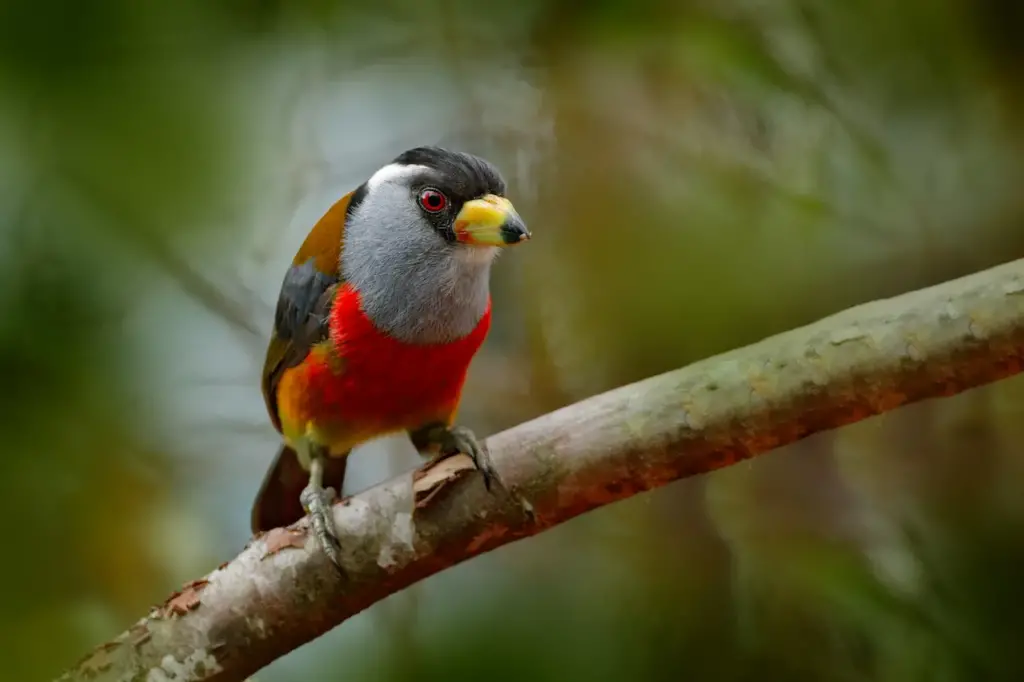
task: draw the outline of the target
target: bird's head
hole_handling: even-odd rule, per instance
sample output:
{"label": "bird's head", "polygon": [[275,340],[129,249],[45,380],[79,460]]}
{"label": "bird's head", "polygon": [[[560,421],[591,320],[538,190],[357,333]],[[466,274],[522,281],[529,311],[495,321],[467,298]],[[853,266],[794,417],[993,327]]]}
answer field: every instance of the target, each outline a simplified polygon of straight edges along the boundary
{"label": "bird's head", "polygon": [[489,261],[499,248],[515,245],[529,239],[531,234],[510,201],[505,197],[506,185],[499,171],[489,162],[475,155],[433,147],[418,147],[404,152],[372,175],[355,193],[351,202],[349,224],[356,240],[371,240],[382,249],[399,246],[419,248],[435,252],[442,247],[468,261]]}
{"label": "bird's head", "polygon": [[489,301],[489,272],[493,259],[503,248],[527,241],[531,234],[505,195],[506,185],[498,170],[491,163],[474,155],[431,147],[419,147],[406,151],[381,168],[353,192],[347,206],[340,252],[340,274],[360,295],[363,309],[378,327],[395,338],[416,343],[436,343],[462,337],[476,327]]}

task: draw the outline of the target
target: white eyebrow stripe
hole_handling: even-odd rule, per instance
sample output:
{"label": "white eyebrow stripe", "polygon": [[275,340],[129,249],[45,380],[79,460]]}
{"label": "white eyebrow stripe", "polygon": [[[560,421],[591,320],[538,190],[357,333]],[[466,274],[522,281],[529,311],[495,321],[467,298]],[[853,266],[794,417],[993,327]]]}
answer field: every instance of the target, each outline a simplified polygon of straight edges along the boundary
{"label": "white eyebrow stripe", "polygon": [[372,192],[381,185],[415,175],[430,170],[429,167],[421,165],[405,165],[392,163],[384,166],[374,173],[367,182],[368,190]]}

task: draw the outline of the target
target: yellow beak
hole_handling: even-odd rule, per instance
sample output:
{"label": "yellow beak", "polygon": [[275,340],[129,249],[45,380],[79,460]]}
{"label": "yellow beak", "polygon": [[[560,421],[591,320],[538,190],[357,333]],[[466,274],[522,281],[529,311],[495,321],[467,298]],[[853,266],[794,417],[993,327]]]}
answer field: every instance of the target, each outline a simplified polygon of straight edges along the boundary
{"label": "yellow beak", "polygon": [[531,239],[531,234],[511,203],[508,199],[490,194],[483,197],[466,202],[456,217],[454,224],[454,232],[458,241],[467,245],[506,247]]}

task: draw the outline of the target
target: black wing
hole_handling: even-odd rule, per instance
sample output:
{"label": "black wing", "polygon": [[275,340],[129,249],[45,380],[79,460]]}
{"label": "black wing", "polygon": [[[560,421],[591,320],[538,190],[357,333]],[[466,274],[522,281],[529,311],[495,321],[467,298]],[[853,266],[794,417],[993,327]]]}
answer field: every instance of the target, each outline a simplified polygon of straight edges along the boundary
{"label": "black wing", "polygon": [[315,266],[315,259],[311,257],[300,265],[292,265],[285,275],[275,312],[275,328],[268,347],[263,373],[262,388],[270,417],[276,429],[281,429],[276,400],[277,386],[284,371],[301,363],[313,346],[327,338],[329,313],[334,294],[340,281],[338,276],[322,272]]}

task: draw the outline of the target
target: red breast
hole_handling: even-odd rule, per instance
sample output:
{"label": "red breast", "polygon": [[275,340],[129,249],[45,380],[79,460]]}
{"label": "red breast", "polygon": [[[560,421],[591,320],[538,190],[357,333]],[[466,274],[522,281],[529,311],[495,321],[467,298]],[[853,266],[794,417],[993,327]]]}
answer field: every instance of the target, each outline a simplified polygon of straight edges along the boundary
{"label": "red breast", "polygon": [[356,423],[388,422],[440,411],[457,403],[471,360],[486,338],[491,323],[491,304],[489,299],[484,314],[472,332],[457,341],[440,344],[410,344],[395,339],[379,331],[363,311],[359,293],[347,283],[337,293],[331,310],[330,335],[334,354],[342,360],[337,369],[322,355],[320,361],[307,362],[307,381],[319,398],[316,412]]}

